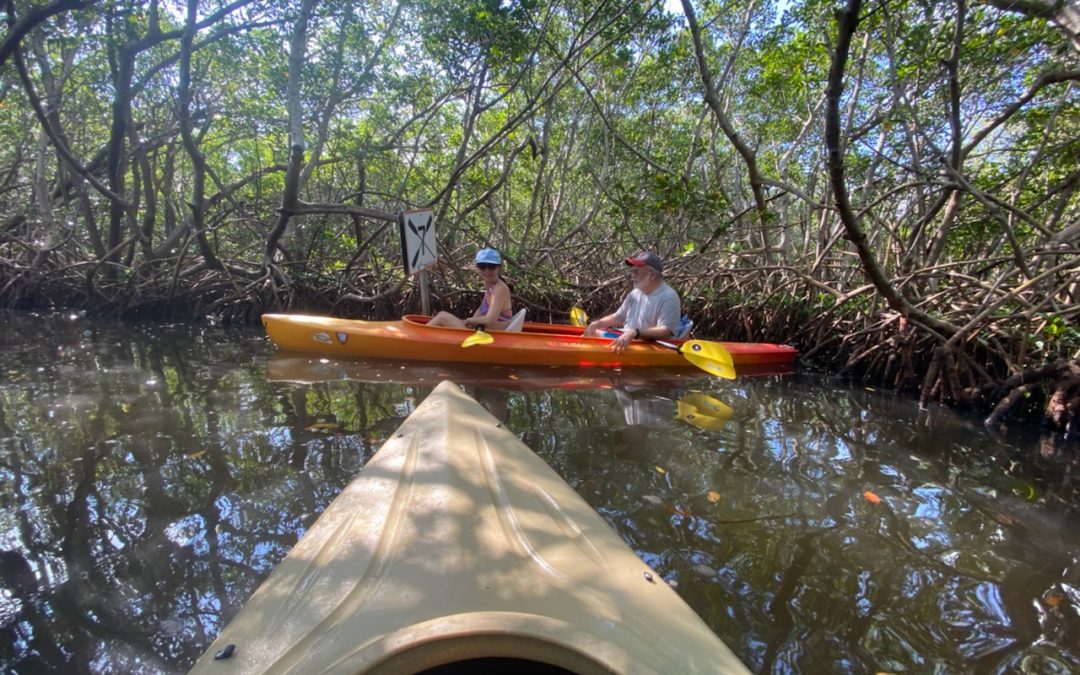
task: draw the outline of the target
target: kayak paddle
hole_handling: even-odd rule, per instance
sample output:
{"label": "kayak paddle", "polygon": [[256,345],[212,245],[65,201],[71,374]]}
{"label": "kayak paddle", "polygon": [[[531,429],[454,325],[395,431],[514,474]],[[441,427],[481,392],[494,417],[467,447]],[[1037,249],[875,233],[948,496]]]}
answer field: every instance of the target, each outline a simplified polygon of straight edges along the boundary
{"label": "kayak paddle", "polygon": [[[710,341],[694,339],[686,341],[679,345],[661,340],[652,340],[657,344],[677,351],[692,364],[713,375],[726,379],[736,379],[736,373],[731,354],[722,344]],[[571,322],[576,326],[584,326],[588,324],[589,317],[582,308],[575,306],[570,311]]]}
{"label": "kayak paddle", "polygon": [[574,306],[570,311],[570,320],[572,325],[582,327],[588,326],[588,315],[580,306]]}
{"label": "kayak paddle", "polygon": [[479,344],[490,344],[494,342],[494,338],[489,333],[485,332],[483,326],[477,326],[475,331],[462,341],[461,347],[465,348]]}
{"label": "kayak paddle", "polygon": [[716,342],[693,339],[677,345],[656,339],[656,343],[669,348],[674,349],[684,356],[690,363],[709,373],[724,379],[736,379],[736,373],[731,354],[722,344]]}

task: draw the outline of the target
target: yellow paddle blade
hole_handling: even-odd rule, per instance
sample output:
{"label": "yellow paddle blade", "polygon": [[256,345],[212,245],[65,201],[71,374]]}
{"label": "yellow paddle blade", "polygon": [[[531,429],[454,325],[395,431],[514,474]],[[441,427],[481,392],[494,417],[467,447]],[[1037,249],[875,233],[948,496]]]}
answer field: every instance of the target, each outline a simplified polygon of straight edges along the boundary
{"label": "yellow paddle blade", "polygon": [[677,349],[689,362],[707,372],[724,379],[735,379],[736,373],[730,352],[719,343],[694,339],[685,342]]}
{"label": "yellow paddle blade", "polygon": [[466,348],[475,345],[484,345],[494,343],[494,337],[488,333],[484,332],[482,328],[478,328],[475,332],[470,335],[462,342],[461,347]]}
{"label": "yellow paddle blade", "polygon": [[682,420],[696,427],[709,431],[719,431],[730,418],[733,412],[732,408],[715,398],[700,392],[694,392],[681,397],[677,402],[677,417]]}
{"label": "yellow paddle blade", "polygon": [[589,319],[588,315],[581,307],[575,306],[570,311],[570,320],[572,325],[582,327],[587,326]]}

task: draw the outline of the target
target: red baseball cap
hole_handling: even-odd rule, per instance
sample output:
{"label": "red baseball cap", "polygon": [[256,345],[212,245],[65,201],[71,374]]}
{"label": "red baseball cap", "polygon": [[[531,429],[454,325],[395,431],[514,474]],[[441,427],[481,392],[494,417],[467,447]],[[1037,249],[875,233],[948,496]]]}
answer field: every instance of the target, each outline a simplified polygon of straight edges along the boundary
{"label": "red baseball cap", "polygon": [[638,267],[647,266],[651,267],[659,273],[663,273],[663,263],[661,258],[655,253],[650,251],[640,253],[635,256],[626,258],[624,264]]}

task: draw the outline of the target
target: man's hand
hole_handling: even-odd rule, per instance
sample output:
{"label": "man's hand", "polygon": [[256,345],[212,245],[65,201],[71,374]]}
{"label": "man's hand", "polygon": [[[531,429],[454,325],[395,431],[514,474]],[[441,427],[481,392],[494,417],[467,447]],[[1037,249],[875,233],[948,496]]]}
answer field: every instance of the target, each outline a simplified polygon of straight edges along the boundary
{"label": "man's hand", "polygon": [[630,342],[640,333],[635,329],[626,329],[621,334],[612,344],[611,349],[615,354],[620,354],[625,351]]}

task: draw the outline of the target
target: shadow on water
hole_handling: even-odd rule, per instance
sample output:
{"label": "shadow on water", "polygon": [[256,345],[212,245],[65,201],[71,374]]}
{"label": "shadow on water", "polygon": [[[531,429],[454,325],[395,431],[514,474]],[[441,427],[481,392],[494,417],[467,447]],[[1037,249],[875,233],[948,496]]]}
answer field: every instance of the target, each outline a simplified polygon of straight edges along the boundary
{"label": "shadow on water", "polygon": [[305,530],[440,379],[455,379],[540,455],[681,595],[754,672],[1066,672],[1080,670],[1080,500],[1076,453],[1039,437],[990,437],[981,425],[940,409],[921,411],[908,400],[805,375],[710,380],[695,371],[621,372],[344,362],[277,355],[260,332],[167,325],[96,324],[77,317],[6,315],[0,345],[0,491],[4,504],[0,543],[0,666],[14,672],[184,672]]}

